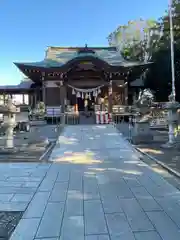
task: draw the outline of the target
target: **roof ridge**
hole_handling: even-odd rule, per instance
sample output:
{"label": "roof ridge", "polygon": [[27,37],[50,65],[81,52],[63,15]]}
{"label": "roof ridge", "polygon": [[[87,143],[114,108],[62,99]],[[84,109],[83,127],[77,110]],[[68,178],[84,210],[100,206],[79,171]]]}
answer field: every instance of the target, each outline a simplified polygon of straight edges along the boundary
{"label": "roof ridge", "polygon": [[[54,46],[47,46],[47,50],[50,49],[57,49],[62,50],[60,49],[65,50],[66,48],[66,50],[70,49],[68,50],[74,50],[83,49],[86,47],[84,46],[71,47],[69,46],[64,47]],[[89,46],[88,49],[100,50],[104,50],[102,49],[107,50],[109,49],[116,50],[118,49],[115,47],[110,46],[104,47],[97,47]]]}

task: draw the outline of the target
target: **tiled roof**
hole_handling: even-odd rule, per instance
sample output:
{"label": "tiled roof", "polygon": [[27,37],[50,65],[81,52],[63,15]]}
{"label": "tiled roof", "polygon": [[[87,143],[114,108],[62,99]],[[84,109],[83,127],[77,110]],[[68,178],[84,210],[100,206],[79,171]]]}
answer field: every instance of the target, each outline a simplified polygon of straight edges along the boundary
{"label": "tiled roof", "polygon": [[32,84],[34,83],[30,80],[27,81],[22,81],[20,84],[16,85],[0,85],[0,89],[30,89]]}
{"label": "tiled roof", "polygon": [[60,67],[67,63],[69,61],[76,58],[81,57],[91,56],[102,60],[108,63],[109,65],[114,66],[124,66],[128,67],[141,65],[145,63],[133,62],[132,62],[124,60],[120,53],[115,47],[97,48],[88,48],[93,51],[95,52],[93,53],[89,52],[79,53],[78,52],[79,49],[83,49],[84,48],[67,48],[53,47],[49,47],[47,51],[46,52],[46,56],[44,60],[39,62],[36,62],[22,63],[27,66],[42,67],[48,68],[49,67]]}
{"label": "tiled roof", "polygon": [[124,60],[118,51],[114,48],[89,48],[91,49],[96,53],[93,53],[95,54],[86,52],[78,54],[78,53],[77,49],[73,48],[65,48],[67,49],[59,48],[48,48],[47,52],[46,53],[46,60],[55,61],[62,65],[75,58],[82,57],[90,56],[98,58],[110,64],[111,65],[120,65]]}
{"label": "tiled roof", "polygon": [[130,86],[135,87],[136,87],[139,86],[137,87],[142,86],[143,87],[144,86],[144,82],[143,82],[142,78],[139,78],[135,80],[130,83]]}

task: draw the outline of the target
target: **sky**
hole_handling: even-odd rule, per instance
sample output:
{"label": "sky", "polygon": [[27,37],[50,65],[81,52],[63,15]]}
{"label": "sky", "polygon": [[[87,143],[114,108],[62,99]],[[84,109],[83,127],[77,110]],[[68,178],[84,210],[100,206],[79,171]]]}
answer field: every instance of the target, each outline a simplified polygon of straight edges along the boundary
{"label": "sky", "polygon": [[133,20],[141,18],[145,19],[150,18],[157,19],[163,15],[168,5],[168,0],[91,0],[87,1],[83,0],[1,0],[0,3],[0,85],[8,85],[17,84],[22,80],[23,76],[21,72],[14,66],[13,62],[30,62],[44,60],[45,52],[48,46],[85,46],[86,43],[89,46],[108,46],[107,36],[120,25],[127,24],[129,20]]}

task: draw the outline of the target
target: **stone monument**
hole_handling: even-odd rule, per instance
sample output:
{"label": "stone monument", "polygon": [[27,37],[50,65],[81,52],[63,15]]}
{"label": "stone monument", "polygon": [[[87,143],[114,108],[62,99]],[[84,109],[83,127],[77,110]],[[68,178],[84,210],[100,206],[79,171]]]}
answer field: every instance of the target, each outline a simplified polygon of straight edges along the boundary
{"label": "stone monument", "polygon": [[1,123],[0,127],[5,133],[5,142],[4,149],[14,150],[14,136],[13,132],[15,127],[17,123],[16,122],[16,117],[17,109],[15,105],[13,104],[11,99],[8,99],[7,104],[2,106],[1,104],[0,109],[0,113],[4,115],[4,119],[3,123]]}
{"label": "stone monument", "polygon": [[144,143],[148,143],[152,141],[153,139],[153,135],[150,129],[150,121],[152,117],[151,118],[150,111],[151,107],[154,97],[150,90],[146,89],[141,91],[140,92],[138,98],[135,102],[134,106],[133,107],[134,110],[136,115],[137,115],[133,131],[132,132],[132,143],[137,144]]}

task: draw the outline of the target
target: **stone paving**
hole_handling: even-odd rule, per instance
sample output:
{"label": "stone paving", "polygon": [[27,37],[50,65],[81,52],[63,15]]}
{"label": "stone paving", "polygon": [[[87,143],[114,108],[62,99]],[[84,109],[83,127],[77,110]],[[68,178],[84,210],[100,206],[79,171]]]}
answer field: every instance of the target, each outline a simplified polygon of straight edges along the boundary
{"label": "stone paving", "polygon": [[29,163],[31,164],[23,163],[1,163],[0,166],[0,211],[24,211],[33,197],[46,174],[50,166],[50,164],[36,163]]}
{"label": "stone paving", "polygon": [[75,240],[160,240],[180,240],[180,192],[159,175],[151,170],[149,166],[139,160],[139,156],[130,145],[117,131],[112,125],[103,126],[93,125],[86,126],[78,125],[76,126],[68,126],[61,137],[60,136],[50,158],[51,163],[36,164],[32,163],[22,164],[1,164],[0,173],[1,182],[0,195],[0,209],[12,209],[25,210],[23,217],[16,228],[10,239],[15,240]]}

